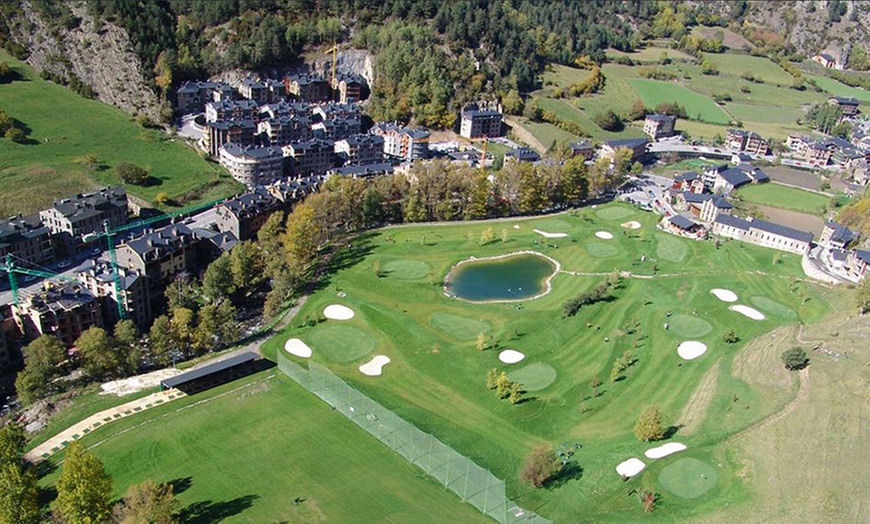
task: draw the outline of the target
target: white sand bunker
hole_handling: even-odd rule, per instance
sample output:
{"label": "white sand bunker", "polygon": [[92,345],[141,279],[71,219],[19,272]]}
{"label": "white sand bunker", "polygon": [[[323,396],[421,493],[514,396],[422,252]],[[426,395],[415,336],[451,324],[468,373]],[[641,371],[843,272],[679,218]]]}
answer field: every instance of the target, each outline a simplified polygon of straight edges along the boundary
{"label": "white sand bunker", "polygon": [[300,339],[296,338],[293,338],[286,341],[284,348],[289,354],[299,357],[306,358],[310,358],[312,354],[312,349]]}
{"label": "white sand bunker", "polygon": [[630,221],[621,224],[621,227],[634,230],[639,229],[643,226],[642,225],[641,223],[637,221]]}
{"label": "white sand bunker", "polygon": [[349,308],[345,306],[333,304],[326,307],[323,312],[324,316],[328,319],[335,320],[348,320],[354,318],[354,312]]}
{"label": "white sand bunker", "polygon": [[631,458],[620,463],[616,468],[618,474],[624,477],[632,477],[640,473],[645,467],[645,463],[637,458]]}
{"label": "white sand bunker", "polygon": [[677,349],[678,355],[685,360],[691,360],[699,357],[705,353],[708,347],[704,343],[696,341],[685,341],[680,343]]}
{"label": "white sand bunker", "polygon": [[766,318],[764,314],[757,310],[753,308],[743,305],[734,305],[729,307],[730,310],[735,311],[751,319],[756,320],[763,320]]}
{"label": "white sand bunker", "polygon": [[680,443],[672,442],[650,449],[645,452],[645,457],[652,459],[658,459],[687,449],[686,445]]}
{"label": "white sand bunker", "polygon": [[507,349],[502,351],[499,355],[499,360],[504,363],[509,364],[514,364],[519,362],[523,360],[525,356],[524,354],[515,350],[511,349]]}
{"label": "white sand bunker", "polygon": [[359,371],[368,376],[380,376],[382,373],[382,367],[391,362],[390,358],[384,355],[377,355],[368,362],[359,367]]}
{"label": "white sand bunker", "polygon": [[612,234],[608,232],[604,231],[599,231],[595,233],[595,236],[601,239],[609,240],[614,238]]}
{"label": "white sand bunker", "polygon": [[563,238],[569,236],[565,233],[552,233],[543,231],[541,230],[535,229],[533,230],[536,234],[537,233],[546,238]]}
{"label": "white sand bunker", "polygon": [[516,230],[520,229],[520,226],[519,225],[513,225],[513,229],[518,229]]}
{"label": "white sand bunker", "polygon": [[737,301],[738,297],[733,291],[725,289],[718,288],[714,288],[709,291],[716,296],[720,300],[726,302],[733,302]]}

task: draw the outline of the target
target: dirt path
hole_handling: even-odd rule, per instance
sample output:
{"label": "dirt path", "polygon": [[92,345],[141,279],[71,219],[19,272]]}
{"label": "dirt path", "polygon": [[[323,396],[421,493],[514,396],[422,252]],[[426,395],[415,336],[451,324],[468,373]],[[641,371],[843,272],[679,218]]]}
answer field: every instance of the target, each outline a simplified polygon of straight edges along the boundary
{"label": "dirt path", "polygon": [[809,373],[809,367],[806,367],[799,371],[799,388],[796,397],[779,411],[773,414],[751,426],[729,437],[726,441],[732,441],[748,435],[756,431],[766,428],[787,416],[791,413],[804,401],[808,398],[810,386]]}

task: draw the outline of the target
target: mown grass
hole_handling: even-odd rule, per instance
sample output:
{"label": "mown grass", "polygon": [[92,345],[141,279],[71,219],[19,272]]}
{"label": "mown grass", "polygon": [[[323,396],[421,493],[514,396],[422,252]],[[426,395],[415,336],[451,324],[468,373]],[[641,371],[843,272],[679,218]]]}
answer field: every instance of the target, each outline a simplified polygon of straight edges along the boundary
{"label": "mown grass", "polygon": [[[47,207],[55,199],[100,186],[121,184],[114,171],[116,165],[123,162],[132,163],[148,169],[155,183],[149,187],[125,186],[130,193],[152,203],[157,193],[165,192],[172,200],[189,195],[187,205],[229,195],[240,190],[241,186],[216,164],[205,161],[198,153],[181,141],[156,130],[143,128],[135,123],[131,117],[120,110],[97,101],[82,98],[67,88],[42,80],[32,68],[0,51],[0,61],[8,62],[18,75],[18,79],[0,85],[0,107],[21,124],[27,132],[28,142],[23,145],[0,139],[0,183],[4,187],[0,215],[5,216],[18,212],[31,213]],[[85,155],[96,155],[97,165],[92,169],[84,164]]]}
{"label": "mown grass", "polygon": [[662,103],[677,103],[685,107],[690,118],[712,123],[727,124],[731,121],[728,115],[710,99],[692,91],[685,87],[676,83],[637,78],[628,81],[639,94],[641,98],[648,107],[654,107]]}
{"label": "mown grass", "polygon": [[620,57],[627,57],[638,62],[645,63],[657,63],[661,60],[663,53],[671,60],[678,60],[695,61],[694,57],[679,50],[654,46],[650,46],[637,51],[628,53],[613,49],[607,49],[606,54],[609,59],[614,59]]}
{"label": "mown grass", "polygon": [[716,66],[722,74],[741,76],[745,73],[751,73],[753,77],[766,83],[770,83],[787,87],[792,84],[792,76],[785,71],[777,64],[766,58],[730,53],[704,53],[704,57]]}
{"label": "mown grass", "polygon": [[869,91],[849,86],[834,79],[822,76],[810,75],[806,77],[814,81],[818,86],[833,95],[845,97],[850,97],[855,98],[864,103],[870,103],[870,93]]}
{"label": "mown grass", "polygon": [[831,198],[819,194],[795,188],[774,184],[751,184],[738,190],[737,194],[748,202],[797,211],[817,215],[823,213]]}

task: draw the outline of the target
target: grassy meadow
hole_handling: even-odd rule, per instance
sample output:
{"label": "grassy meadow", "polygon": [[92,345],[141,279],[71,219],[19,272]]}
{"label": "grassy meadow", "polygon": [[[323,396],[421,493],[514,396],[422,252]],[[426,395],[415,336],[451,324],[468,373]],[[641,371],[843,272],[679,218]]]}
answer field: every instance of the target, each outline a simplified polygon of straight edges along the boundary
{"label": "grassy meadow", "polygon": [[[0,61],[8,62],[20,78],[0,85],[0,106],[26,130],[28,141],[23,145],[0,139],[0,183],[5,188],[0,206],[0,216],[34,212],[44,208],[55,199],[107,185],[120,185],[113,167],[120,163],[129,162],[147,169],[157,183],[147,187],[125,185],[128,192],[151,203],[157,194],[164,191],[172,199],[184,198],[187,204],[219,198],[239,191],[241,187],[218,165],[207,161],[180,139],[170,138],[163,132],[138,126],[130,116],[118,109],[97,101],[83,98],[66,88],[41,79],[32,68],[0,51]],[[97,165],[92,169],[85,165],[85,155],[96,155]]]}
{"label": "grassy meadow", "polygon": [[738,190],[736,194],[748,202],[818,215],[824,213],[830,201],[829,197],[808,191],[776,184],[751,184]]}

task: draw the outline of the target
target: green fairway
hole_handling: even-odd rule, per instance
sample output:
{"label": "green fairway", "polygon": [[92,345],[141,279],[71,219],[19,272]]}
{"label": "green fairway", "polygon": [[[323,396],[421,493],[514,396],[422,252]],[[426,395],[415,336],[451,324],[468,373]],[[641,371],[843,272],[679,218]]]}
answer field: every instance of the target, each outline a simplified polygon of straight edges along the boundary
{"label": "green fairway", "polygon": [[527,365],[519,369],[510,371],[508,375],[511,381],[519,383],[523,385],[523,389],[530,392],[542,390],[549,386],[556,380],[557,374],[556,370],[551,366],[547,364],[538,362]]}
{"label": "green fairway", "polygon": [[753,184],[742,187],[735,193],[740,197],[751,203],[760,204],[818,215],[823,213],[830,201],[829,197],[801,189],[770,183],[766,184]]}
{"label": "green fairway", "polygon": [[671,103],[675,102],[685,107],[690,118],[712,123],[728,124],[731,120],[728,115],[710,99],[676,83],[637,78],[628,81],[638,93],[646,106],[653,107],[665,102]]}
{"label": "green fairway", "polygon": [[635,214],[635,213],[631,208],[618,206],[609,206],[607,207],[603,207],[595,211],[595,216],[610,221],[615,221],[625,219]]}
{"label": "green fairway", "polygon": [[714,488],[718,480],[718,473],[712,466],[707,463],[691,457],[681,458],[664,468],[661,472],[658,479],[661,485],[670,492],[678,496],[689,499],[698,498]]}
{"label": "green fairway", "polygon": [[432,314],[429,320],[432,325],[447,335],[461,341],[468,341],[476,339],[479,334],[489,332],[490,326],[488,322],[449,313],[443,311],[439,311]]}
{"label": "green fairway", "polygon": [[789,307],[762,296],[754,296],[749,299],[754,305],[764,312],[772,314],[784,319],[796,319],[798,316],[796,311]]}
{"label": "green fairway", "polygon": [[695,316],[684,314],[676,314],[667,319],[669,326],[669,330],[676,334],[686,338],[699,338],[709,333],[712,329],[711,323]]}
{"label": "green fairway", "polygon": [[[31,213],[47,207],[53,200],[104,185],[121,185],[113,169],[120,162],[130,162],[148,170],[156,183],[147,187],[125,185],[130,193],[152,203],[160,191],[172,199],[186,198],[186,204],[219,198],[238,191],[242,188],[219,165],[202,160],[199,154],[180,140],[151,129],[145,129],[133,122],[132,118],[120,110],[97,101],[82,98],[67,88],[42,80],[32,68],[0,51],[0,61],[8,62],[23,78],[0,85],[0,107],[26,127],[29,143],[17,144],[0,139],[0,182],[4,186],[3,198],[0,202],[0,215],[7,216],[16,213]],[[86,166],[85,155],[95,155],[97,162],[95,166]]]}
{"label": "green fairway", "polygon": [[[97,431],[82,440],[88,447],[100,443],[92,451],[103,460],[114,481],[114,497],[120,497],[128,485],[147,479],[174,483],[185,522],[433,522],[492,522],[351,422],[274,369],[214,390],[155,408]],[[41,482],[48,483],[57,480],[57,471]]]}
{"label": "green fairway", "polygon": [[585,244],[586,251],[589,255],[596,258],[607,258],[616,256],[619,252],[618,248],[614,245],[603,242],[589,242]]}
{"label": "green fairway", "polygon": [[807,78],[815,81],[818,86],[832,95],[855,98],[866,103],[870,103],[870,91],[849,86],[831,78],[813,75],[807,75]]}
{"label": "green fairway", "polygon": [[792,76],[775,63],[765,57],[757,57],[746,54],[724,53],[704,53],[704,57],[712,63],[724,75],[741,76],[745,73],[751,73],[755,78],[764,82],[789,87],[793,81]]}
{"label": "green fairway", "polygon": [[365,332],[355,327],[342,325],[332,325],[330,320],[327,324],[312,331],[308,336],[307,344],[311,347],[313,351],[324,355],[331,361],[339,363],[347,363],[361,358],[369,354],[375,347],[375,340]]}
{"label": "green fairway", "polygon": [[687,256],[688,250],[687,241],[680,239],[674,235],[660,234],[656,250],[656,255],[660,258],[672,262],[680,262]]}

